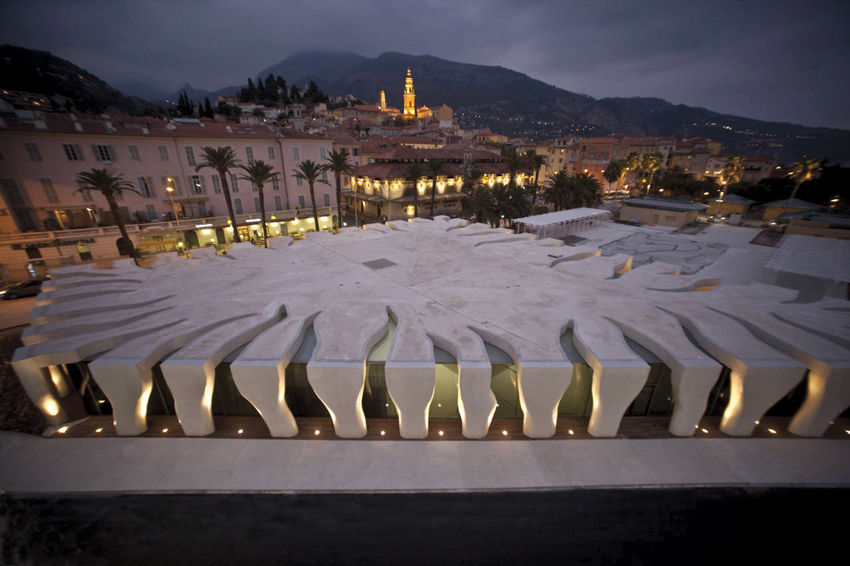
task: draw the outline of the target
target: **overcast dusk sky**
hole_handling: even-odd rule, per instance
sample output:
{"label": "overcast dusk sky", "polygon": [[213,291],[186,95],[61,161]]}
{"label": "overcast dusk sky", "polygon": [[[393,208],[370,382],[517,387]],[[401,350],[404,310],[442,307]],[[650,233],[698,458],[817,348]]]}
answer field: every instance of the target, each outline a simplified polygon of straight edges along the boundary
{"label": "overcast dusk sky", "polygon": [[845,0],[800,1],[762,0],[700,2],[656,0],[541,1],[381,0],[294,1],[166,0],[124,2],[120,0],[0,0],[0,42],[53,52],[118,86],[138,80],[162,91],[174,91],[185,83],[210,90],[243,83],[248,77],[300,50],[351,51],[371,58],[387,51],[434,56],[470,63],[504,66],[566,89],[600,98],[614,96],[655,96],[674,102],[760,119],[824,126],[850,128],[850,3]]}

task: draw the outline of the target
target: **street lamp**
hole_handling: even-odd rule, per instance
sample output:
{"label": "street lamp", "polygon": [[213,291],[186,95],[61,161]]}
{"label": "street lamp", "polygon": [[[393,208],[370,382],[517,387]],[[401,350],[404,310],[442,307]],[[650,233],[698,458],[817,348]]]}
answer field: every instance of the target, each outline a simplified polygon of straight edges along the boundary
{"label": "street lamp", "polygon": [[172,185],[172,177],[167,177],[168,185],[165,190],[168,192],[173,209],[174,213],[175,221],[179,221],[179,217],[177,212],[176,205],[173,199],[173,195],[174,189],[171,185]]}
{"label": "street lamp", "polygon": [[175,222],[178,222],[176,227],[178,236],[177,237],[177,242],[176,246],[179,252],[184,245],[180,236],[179,224],[179,218],[175,202],[174,203],[173,196],[174,189],[172,186],[172,177],[167,177],[168,185],[165,190],[168,192],[173,209],[174,212]]}

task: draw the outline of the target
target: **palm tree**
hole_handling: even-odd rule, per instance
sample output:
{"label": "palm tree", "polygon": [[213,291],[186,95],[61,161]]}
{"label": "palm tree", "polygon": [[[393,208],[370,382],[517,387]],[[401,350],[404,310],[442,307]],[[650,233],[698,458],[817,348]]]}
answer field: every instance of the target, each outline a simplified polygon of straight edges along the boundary
{"label": "palm tree", "polygon": [[120,196],[124,190],[140,194],[137,190],[133,189],[131,183],[124,180],[120,174],[116,174],[115,169],[98,169],[94,168],[90,171],[78,173],[76,180],[79,186],[75,192],[88,192],[93,190],[102,194],[107,201],[112,215],[127,246],[130,255],[138,267],[139,263],[135,250],[126,229],[126,221],[122,212],[119,208],[116,201],[116,195]]}
{"label": "palm tree", "polygon": [[573,203],[572,180],[570,175],[565,171],[558,171],[550,173],[547,179],[547,183],[544,189],[544,202],[554,205],[556,211],[569,209]]}
{"label": "palm tree", "polygon": [[319,231],[318,215],[317,210],[314,189],[314,183],[319,182],[329,184],[326,180],[321,179],[321,175],[323,171],[323,166],[319,165],[311,160],[300,161],[297,168],[293,169],[296,178],[304,180],[308,183],[313,211],[315,230]]}
{"label": "palm tree", "polygon": [[796,182],[795,186],[783,210],[783,214],[787,211],[802,184],[807,181],[816,178],[822,168],[822,160],[810,158],[805,158],[796,162],[791,172],[791,176]]}
{"label": "palm tree", "polygon": [[207,146],[202,148],[202,161],[195,167],[196,172],[206,168],[211,168],[218,172],[230,219],[234,242],[240,242],[237,225],[231,199],[227,178],[229,170],[240,167],[240,162],[236,158],[235,152],[232,147],[228,146],[215,148]]}
{"label": "palm tree", "polygon": [[471,189],[478,185],[483,177],[484,174],[479,168],[472,166],[464,176],[462,183],[462,189]]}
{"label": "palm tree", "polygon": [[355,170],[355,166],[348,161],[349,153],[344,149],[340,151],[334,150],[329,153],[326,159],[329,163],[322,166],[324,171],[332,171],[334,175],[336,183],[336,193],[338,213],[337,218],[337,225],[340,230],[342,226],[341,184],[341,174],[350,174]]}
{"label": "palm tree", "polygon": [[501,184],[497,184],[492,188],[491,192],[494,205],[494,215],[499,225],[501,224],[501,218],[505,218],[509,220],[512,216],[511,205],[511,200],[508,186]]}
{"label": "palm tree", "polygon": [[732,184],[740,181],[743,168],[744,157],[741,155],[735,155],[728,158],[721,171],[721,183],[722,189],[718,199],[721,200],[724,198],[727,188]]}
{"label": "palm tree", "polygon": [[641,155],[640,160],[640,169],[645,175],[648,171],[650,174],[650,179],[647,188],[647,196],[651,188],[652,182],[655,172],[661,168],[663,157],[658,151]]}
{"label": "palm tree", "polygon": [[609,184],[609,190],[611,184],[621,179],[625,175],[623,160],[616,160],[609,163],[606,167],[603,173],[604,178]]}
{"label": "palm tree", "polygon": [[495,205],[491,188],[478,184],[464,191],[465,197],[462,203],[462,207],[461,216],[468,219],[473,219],[477,222],[493,225],[496,218]]}
{"label": "palm tree", "polygon": [[504,153],[505,161],[505,166],[509,172],[509,186],[515,186],[515,176],[517,171],[522,169],[526,166],[527,162],[525,158],[517,153],[517,152],[514,148],[510,148]]}
{"label": "palm tree", "polygon": [[624,175],[624,179],[628,178],[629,173],[633,172],[640,172],[641,162],[642,162],[641,155],[636,152],[631,152],[627,157],[623,159]]}
{"label": "palm tree", "polygon": [[250,182],[256,187],[259,195],[262,228],[265,247],[269,248],[268,239],[268,233],[266,223],[266,212],[264,198],[264,185],[275,179],[277,175],[273,170],[273,166],[261,160],[257,160],[248,166],[242,165],[238,166],[247,173],[239,178]]}
{"label": "palm tree", "polygon": [[538,187],[539,175],[540,171],[544,166],[548,164],[548,156],[529,151],[528,154],[530,167],[535,171],[534,183],[535,187]]}
{"label": "palm tree", "polygon": [[574,204],[578,204],[585,207],[594,207],[602,202],[602,187],[598,180],[592,175],[585,173],[580,173],[571,178],[571,186],[574,197]]}
{"label": "palm tree", "polygon": [[427,170],[433,180],[432,185],[431,197],[430,216],[433,219],[435,204],[435,199],[437,188],[437,177],[443,173],[444,160],[436,159],[434,160],[428,160],[427,165]]}
{"label": "palm tree", "polygon": [[414,217],[418,218],[419,214],[418,207],[418,186],[417,186],[419,179],[423,176],[424,170],[418,162],[414,162],[409,164],[405,171],[405,180],[412,183],[412,194],[414,198]]}

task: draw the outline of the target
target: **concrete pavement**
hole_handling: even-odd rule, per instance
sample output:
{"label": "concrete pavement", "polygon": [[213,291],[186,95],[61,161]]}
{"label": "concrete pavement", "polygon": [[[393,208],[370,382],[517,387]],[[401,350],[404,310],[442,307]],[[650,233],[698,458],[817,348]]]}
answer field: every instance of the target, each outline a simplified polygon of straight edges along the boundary
{"label": "concrete pavement", "polygon": [[140,492],[209,492],[424,491],[544,489],[582,487],[636,487],[730,485],[850,486],[850,442],[826,439],[789,439],[711,438],[651,440],[601,439],[590,441],[551,440],[502,442],[470,441],[356,441],[212,439],[202,438],[43,438],[14,433],[0,433],[0,489],[11,493]]}

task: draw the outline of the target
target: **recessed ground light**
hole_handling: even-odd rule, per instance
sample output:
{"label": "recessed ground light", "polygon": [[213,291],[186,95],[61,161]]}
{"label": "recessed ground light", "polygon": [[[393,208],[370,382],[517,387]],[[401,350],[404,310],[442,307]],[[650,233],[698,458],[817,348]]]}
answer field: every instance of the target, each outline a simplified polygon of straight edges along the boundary
{"label": "recessed ground light", "polygon": [[707,434],[710,432],[706,429],[704,428],[700,430],[703,430],[701,431]]}
{"label": "recessed ground light", "polygon": [[570,429],[568,432],[570,435],[574,435],[574,431]]}
{"label": "recessed ground light", "polygon": [[239,429],[238,432],[238,434],[243,434],[243,429]]}
{"label": "recessed ground light", "polygon": [[314,434],[317,435],[321,434],[320,433],[320,431],[319,430],[315,430]]}
{"label": "recessed ground light", "polygon": [[103,429],[101,428],[97,428],[95,432],[97,433],[101,433]]}
{"label": "recessed ground light", "polygon": [[442,436],[444,435],[444,432],[443,431],[439,431],[439,435]]}
{"label": "recessed ground light", "polygon": [[757,419],[755,422],[756,425],[759,425],[760,423],[759,419],[758,421]]}
{"label": "recessed ground light", "polygon": [[102,404],[106,401],[104,400],[100,399],[102,400],[98,400],[99,405],[100,404]]}
{"label": "recessed ground light", "polygon": [[508,432],[505,430],[504,431],[503,429],[502,434],[506,436],[508,435]]}
{"label": "recessed ground light", "polygon": [[695,429],[699,429],[699,425],[697,425],[699,424],[695,425]]}
{"label": "recessed ground light", "polygon": [[438,407],[441,407],[441,404],[438,403]]}
{"label": "recessed ground light", "polygon": [[774,429],[770,428],[769,427],[768,431],[773,434],[776,434],[776,431]]}
{"label": "recessed ground light", "polygon": [[499,405],[497,402],[496,407],[499,407]]}
{"label": "recessed ground light", "polygon": [[850,430],[846,430],[844,431],[848,434],[850,434]]}
{"label": "recessed ground light", "polygon": [[387,404],[389,403],[385,404],[386,407],[390,406]]}
{"label": "recessed ground light", "polygon": [[385,435],[385,431],[381,431],[380,435],[381,434],[383,436]]}
{"label": "recessed ground light", "polygon": [[167,433],[169,429],[168,428],[164,428],[163,430],[162,428],[162,433]]}
{"label": "recessed ground light", "polygon": [[67,432],[68,428],[67,426],[63,426],[58,429],[58,432],[63,434]]}

